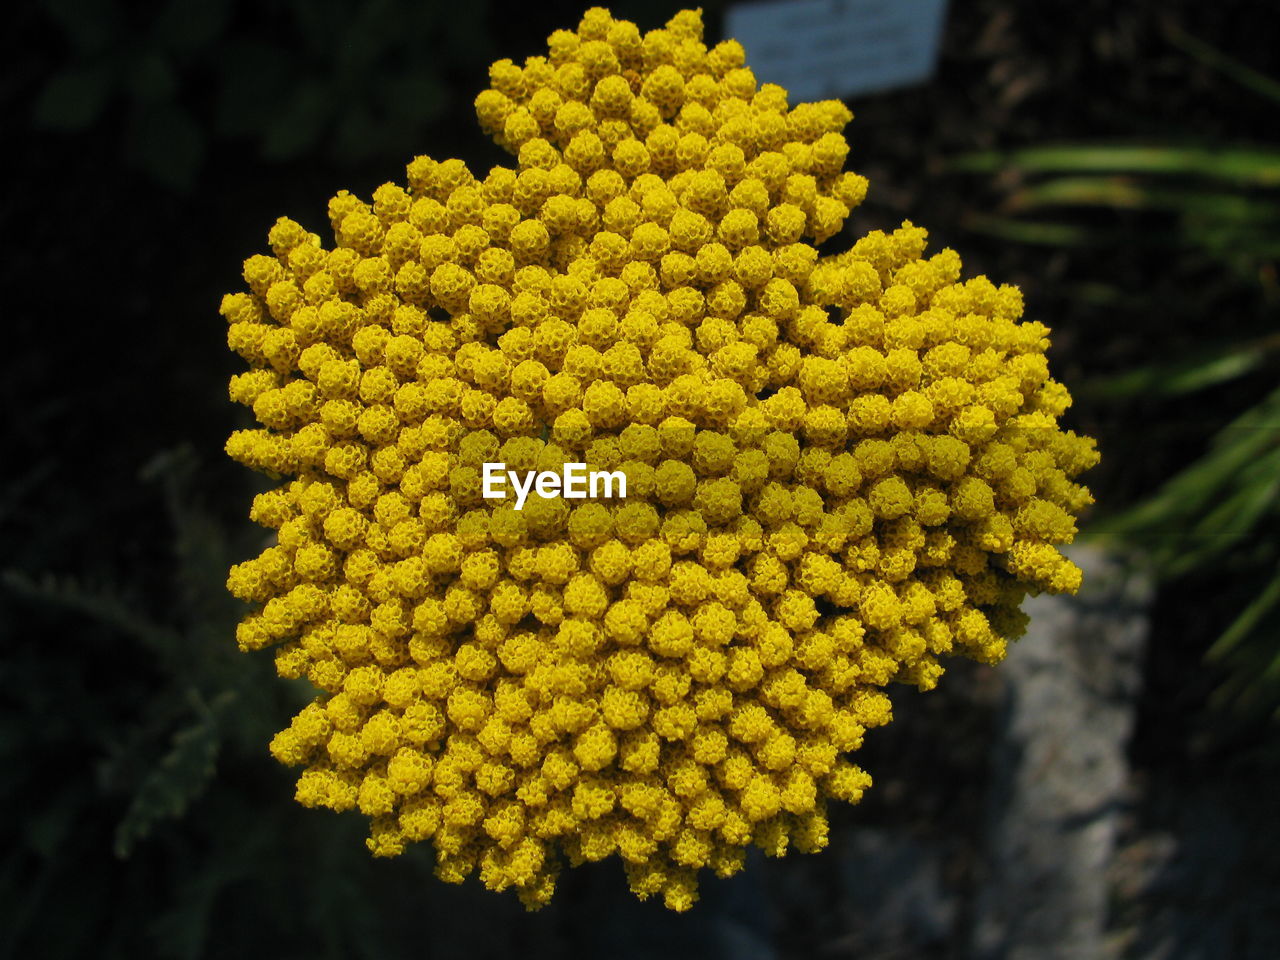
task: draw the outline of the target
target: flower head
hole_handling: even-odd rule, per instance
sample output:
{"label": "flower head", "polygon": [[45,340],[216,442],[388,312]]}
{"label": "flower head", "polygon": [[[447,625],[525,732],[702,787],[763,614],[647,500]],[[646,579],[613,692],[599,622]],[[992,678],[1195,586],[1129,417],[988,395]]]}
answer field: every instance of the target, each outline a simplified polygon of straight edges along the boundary
{"label": "flower head", "polygon": [[[445,881],[477,873],[489,889],[515,888],[530,907],[547,902],[562,865],[620,856],[634,892],[685,910],[696,898],[698,870],[735,874],[750,843],[773,855],[825,846],[829,801],[857,802],[871,778],[848,759],[868,730],[890,720],[889,682],[933,688],[950,653],[995,663],[1024,626],[1018,603],[1028,591],[1074,591],[1080,571],[1059,554],[1090,494],[1072,479],[1097,459],[1091,441],[1057,428],[1070,396],[1047,375],[1045,326],[1020,320],[1021,294],[980,277],[963,282],[954,251],[924,257],[924,229],[872,232],[838,256],[818,253],[866,194],[866,179],[844,170],[848,109],[838,101],[790,105],[782,87],[757,84],[736,41],[705,46],[699,14],[687,10],[647,35],[595,7],[575,30],[551,35],[548,55],[495,63],[475,106],[481,126],[518,161],[478,177],[461,162],[420,157],[366,201],[342,191],[328,205],[335,246],[284,217],[269,232],[271,252],[245,261],[247,291],[223,299],[231,347],[251,365],[230,387],[262,425],[232,435],[227,452],[249,466],[290,479],[255,500],[251,517],[278,532],[268,550],[231,570],[229,589],[256,606],[237,631],[244,650],[274,646],[281,675],[308,678],[321,692],[271,744],[280,761],[301,766],[298,801],[371,817],[370,850],[384,856],[429,839]],[[626,476],[625,499],[530,496],[522,508],[483,496],[483,465],[500,461],[514,471],[557,470],[570,462]]]}

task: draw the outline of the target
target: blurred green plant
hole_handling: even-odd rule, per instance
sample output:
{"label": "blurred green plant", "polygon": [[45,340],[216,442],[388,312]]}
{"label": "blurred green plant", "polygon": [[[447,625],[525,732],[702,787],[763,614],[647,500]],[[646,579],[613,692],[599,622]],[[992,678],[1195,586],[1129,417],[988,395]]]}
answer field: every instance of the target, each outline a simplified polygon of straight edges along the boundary
{"label": "blurred green plant", "polygon": [[1224,148],[1199,145],[1143,145],[1082,144],[1031,148],[1010,153],[984,152],[960,157],[950,165],[958,172],[997,173],[1025,178],[1007,197],[1001,213],[976,215],[968,223],[972,228],[1007,240],[1054,245],[1097,245],[1115,241],[1117,229],[1092,226],[1071,218],[1071,210],[1085,208],[1172,215],[1176,229],[1146,236],[1153,245],[1202,251],[1246,275],[1280,254],[1280,194],[1280,150],[1248,147]]}
{"label": "blurred green plant", "polygon": [[240,736],[239,745],[252,748],[251,727],[270,731],[271,721],[260,708],[275,701],[261,685],[261,670],[250,670],[227,653],[225,639],[238,614],[238,604],[220,589],[231,548],[219,526],[196,503],[189,488],[197,466],[193,452],[185,447],[158,455],[144,468],[140,480],[159,484],[174,534],[173,622],[154,619],[123,586],[87,583],[51,575],[36,576],[14,569],[4,570],[1,583],[20,596],[91,620],[136,643],[162,679],[159,695],[141,702],[144,711],[129,730],[111,742],[104,772],[105,780],[118,784],[131,799],[115,831],[114,849],[117,856],[126,858],[161,819],[180,817],[208,784],[224,740]]}
{"label": "blurred green plant", "polygon": [[263,158],[279,162],[319,154],[342,165],[372,157],[410,154],[424,139],[424,127],[448,105],[448,72],[486,59],[485,2],[449,5],[398,0],[378,0],[357,4],[333,0],[266,0],[254,4],[224,0],[168,0],[156,5],[138,5],[119,0],[44,0],[43,9],[65,42],[65,59],[53,69],[33,104],[32,119],[38,127],[72,134],[102,123],[119,124],[124,158],[173,188],[184,189],[194,182],[213,139],[251,140]]}
{"label": "blurred green plant", "polygon": [[[969,226],[1007,241],[1102,250],[1120,244],[1146,245],[1168,258],[1167,270],[1212,276],[1210,297],[1243,299],[1257,306],[1249,317],[1231,310],[1231,322],[1215,322],[1202,313],[1208,301],[1161,304],[1174,331],[1176,316],[1193,322],[1199,334],[1192,342],[1173,337],[1144,344],[1151,362],[1086,384],[1089,399],[1110,404],[1196,402],[1202,412],[1179,439],[1204,449],[1149,495],[1092,525],[1091,534],[1131,544],[1149,554],[1160,574],[1170,582],[1192,577],[1208,581],[1234,608],[1206,656],[1224,677],[1209,700],[1217,717],[1237,732],[1264,720],[1280,723],[1280,390],[1256,398],[1280,379],[1280,336],[1275,327],[1279,297],[1276,266],[1280,253],[1280,150],[1263,146],[1226,146],[1210,143],[1094,143],[975,153],[957,158],[949,165],[956,172],[995,175],[1007,190],[999,212],[974,215]],[[1280,104],[1280,84],[1170,23],[1165,26],[1169,41],[1206,67],[1216,70],[1258,96]],[[1093,285],[1088,295],[1101,304],[1117,302],[1121,294],[1106,285]],[[1218,428],[1207,438],[1195,433],[1206,421]]]}
{"label": "blurred green plant", "polygon": [[[1268,716],[1280,721],[1280,549],[1280,393],[1279,389],[1220,429],[1204,454],[1165,483],[1151,497],[1096,526],[1095,533],[1132,542],[1147,550],[1161,572],[1171,580],[1205,572],[1231,573],[1233,594],[1242,594],[1243,605],[1206,653],[1209,661],[1224,668],[1227,675],[1210,700],[1212,706],[1223,709],[1240,725]],[[1212,360],[1199,368],[1203,372],[1213,368]]]}
{"label": "blurred green plant", "polygon": [[[10,644],[0,675],[15,707],[0,712],[0,756],[7,770],[0,796],[12,812],[25,811],[17,840],[0,855],[0,955],[68,956],[193,958],[205,955],[215,932],[215,908],[227,915],[226,893],[233,885],[246,893],[229,915],[302,915],[320,940],[311,947],[332,958],[365,955],[359,944],[376,917],[353,888],[370,879],[359,822],[302,820],[289,805],[260,802],[279,792],[279,782],[259,791],[245,775],[276,777],[262,743],[313,693],[306,684],[280,685],[269,662],[243,657],[227,641],[242,610],[223,588],[227,566],[251,548],[232,541],[195,494],[200,465],[189,447],[157,455],[141,474],[163,498],[173,535],[172,579],[162,601],[144,601],[137,571],[125,571],[121,583],[72,579],[8,568],[2,574],[4,604],[32,605],[55,630],[37,643]],[[205,795],[215,767],[241,783],[241,789]],[[76,899],[74,924],[48,925],[67,899]],[[233,943],[264,929],[259,918],[228,934]],[[333,876],[309,885],[305,878],[321,861]],[[271,929],[278,936],[289,930],[277,922]]]}

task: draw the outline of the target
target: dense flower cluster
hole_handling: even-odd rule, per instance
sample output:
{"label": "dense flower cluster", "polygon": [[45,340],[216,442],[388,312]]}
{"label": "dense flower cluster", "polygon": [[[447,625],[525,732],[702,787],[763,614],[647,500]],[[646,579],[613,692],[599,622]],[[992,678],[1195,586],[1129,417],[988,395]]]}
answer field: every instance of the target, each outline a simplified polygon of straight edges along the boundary
{"label": "dense flower cluster", "polygon": [[[848,109],[837,101],[790,106],[783,88],[757,84],[736,41],[705,47],[699,15],[685,11],[649,34],[593,8],[574,32],[556,31],[547,56],[496,63],[476,106],[481,125],[519,160],[478,180],[460,161],[413,160],[406,187],[384,184],[368,203],[342,191],[328,206],[336,247],[283,217],[269,233],[272,252],[245,262],[248,291],[223,299],[231,347],[251,364],[230,386],[263,426],[231,436],[228,453],[256,469],[293,478],[255,501],[251,517],[278,532],[272,547],[230,572],[231,592],[256,606],[237,632],[246,651],[278,644],[277,668],[323,691],[271,744],[280,761],[304,766],[296,793],[303,805],[359,809],[372,818],[370,850],[384,856],[431,839],[442,879],[458,882],[475,870],[490,889],[515,888],[530,907],[548,901],[560,866],[619,855],[634,891],[684,910],[695,900],[698,869],[733,875],[751,843],[774,855],[825,846],[828,800],[857,801],[871,779],[847,758],[890,713],[887,683],[934,687],[948,653],[994,663],[1023,626],[1018,604],[1028,590],[1074,591],[1080,572],[1057,552],[1090,494],[1071,479],[1095,461],[1093,443],[1056,426],[1071,398],[1047,373],[1045,326],[1020,321],[1021,294],[980,277],[963,283],[954,251],[924,258],[925,231],[908,224],[824,258],[814,245],[839,232],[867,182],[844,170]],[[530,498],[523,509],[481,495],[482,464],[497,461],[517,470],[558,470],[569,461],[626,474],[625,500]]]}

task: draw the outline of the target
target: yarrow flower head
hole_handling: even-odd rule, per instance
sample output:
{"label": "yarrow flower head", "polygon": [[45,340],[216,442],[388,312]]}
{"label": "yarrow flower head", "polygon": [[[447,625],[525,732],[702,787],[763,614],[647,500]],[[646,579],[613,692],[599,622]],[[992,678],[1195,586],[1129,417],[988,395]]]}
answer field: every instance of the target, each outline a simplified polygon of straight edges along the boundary
{"label": "yarrow flower head", "polygon": [[[865,196],[867,180],[845,170],[847,109],[840,101],[790,104],[783,88],[757,82],[735,40],[706,47],[699,13],[686,10],[648,34],[594,7],[575,30],[551,34],[548,55],[495,63],[475,106],[481,126],[517,160],[479,177],[458,160],[413,159],[404,185],[385,183],[367,201],[342,191],[328,205],[335,246],[284,217],[268,233],[271,252],[245,261],[246,291],[223,298],[230,345],[251,367],[231,380],[231,399],[251,408],[261,428],[234,432],[226,448],[240,462],[286,480],[254,501],[251,518],[277,532],[271,547],[230,571],[229,590],[255,607],[237,629],[243,650],[274,646],[280,675],[307,678],[320,692],[270,744],[279,761],[302,767],[296,797],[303,805],[360,810],[371,818],[370,851],[383,857],[429,840],[443,880],[514,889],[530,908],[547,903],[562,867],[619,856],[633,891],[681,911],[695,902],[699,870],[734,875],[752,844],[772,855],[823,848],[830,801],[856,802],[872,781],[850,758],[867,730],[890,721],[890,682],[933,688],[949,654],[994,664],[1025,625],[1018,605],[1027,592],[1076,590],[1081,572],[1059,553],[1091,495],[1072,479],[1097,460],[1092,441],[1057,427],[1070,395],[1047,374],[1047,327],[1022,321],[1019,290],[961,276],[960,258],[948,249],[926,258],[923,228],[870,233],[836,256],[818,252]],[[556,472],[571,462],[625,476],[626,498],[530,496],[520,509],[481,490],[485,463]]]}

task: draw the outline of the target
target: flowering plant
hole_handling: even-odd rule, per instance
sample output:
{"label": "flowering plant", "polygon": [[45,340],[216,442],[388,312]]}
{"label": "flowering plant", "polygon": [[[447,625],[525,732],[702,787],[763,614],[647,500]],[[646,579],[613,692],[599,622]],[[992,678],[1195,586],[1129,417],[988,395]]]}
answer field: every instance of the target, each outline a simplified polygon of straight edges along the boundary
{"label": "flowering plant", "polygon": [[[518,161],[477,178],[461,161],[415,158],[404,185],[383,184],[368,203],[342,191],[329,204],[335,248],[285,217],[269,231],[272,253],[245,261],[247,291],[223,299],[231,347],[251,364],[230,386],[262,426],[233,434],[227,452],[245,464],[289,480],[254,501],[251,517],[278,532],[274,545],[230,571],[230,591],[256,606],[237,630],[243,650],[274,646],[281,675],[308,678],[320,693],[270,745],[280,761],[301,766],[298,801],[371,817],[370,851],[385,856],[430,839],[441,879],[515,889],[530,908],[548,902],[561,866],[619,855],[635,892],[682,911],[696,899],[698,869],[733,875],[751,843],[774,855],[826,845],[828,801],[858,801],[871,778],[848,759],[868,730],[890,720],[889,682],[933,688],[950,653],[994,663],[1024,627],[1018,605],[1028,591],[1074,591],[1080,571],[1059,554],[1090,494],[1072,479],[1097,460],[1092,441],[1057,427],[1070,395],[1048,376],[1046,326],[1022,321],[1019,291],[960,276],[960,258],[950,249],[924,258],[925,231],[912,225],[860,238],[845,254],[819,255],[866,193],[866,179],[845,171],[847,107],[837,101],[791,105],[782,87],[757,84],[736,41],[704,46],[700,14],[686,10],[649,34],[594,7],[576,29],[551,35],[548,55],[495,63],[475,106],[482,127]],[[483,495],[486,463],[559,473],[569,463],[624,475],[626,498],[529,496],[523,508]]]}

